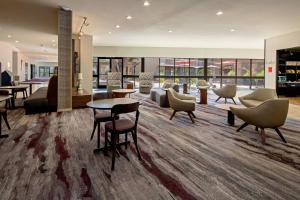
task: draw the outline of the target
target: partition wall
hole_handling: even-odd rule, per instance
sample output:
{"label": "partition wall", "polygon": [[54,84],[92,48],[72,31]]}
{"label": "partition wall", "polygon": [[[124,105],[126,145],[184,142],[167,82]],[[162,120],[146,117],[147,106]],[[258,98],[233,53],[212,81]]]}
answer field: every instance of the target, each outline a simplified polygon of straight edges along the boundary
{"label": "partition wall", "polygon": [[180,85],[187,83],[191,89],[195,88],[199,79],[204,79],[215,85],[217,88],[227,84],[236,84],[240,87],[249,88],[253,88],[264,87],[264,59],[234,59],[212,58],[135,58],[131,57],[117,58],[109,58],[95,57],[94,60],[93,72],[94,82],[93,81],[94,88],[102,88],[106,86],[107,73],[111,71],[114,72],[122,72],[123,82],[133,82],[135,87],[139,88],[139,82],[138,77],[141,72],[151,72],[154,76],[154,87],[160,87],[165,80],[170,80]]}

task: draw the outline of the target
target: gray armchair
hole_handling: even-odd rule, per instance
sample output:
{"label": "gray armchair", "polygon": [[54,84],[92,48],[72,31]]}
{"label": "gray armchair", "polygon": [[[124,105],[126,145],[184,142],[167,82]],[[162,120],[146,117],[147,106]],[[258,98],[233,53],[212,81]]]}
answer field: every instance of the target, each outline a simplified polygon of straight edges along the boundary
{"label": "gray armchair", "polygon": [[276,99],[278,98],[275,89],[259,88],[253,92],[247,95],[240,97],[239,98],[240,101],[244,106],[249,107],[255,107],[259,105],[268,100],[272,99]]}
{"label": "gray armchair", "polygon": [[122,74],[119,72],[110,72],[109,74],[108,72],[107,85],[107,90],[108,92],[112,92],[112,90],[119,89],[123,88],[122,87],[122,81],[121,83],[122,78]]}
{"label": "gray armchair", "polygon": [[182,111],[186,112],[189,116],[192,122],[194,123],[194,119],[192,118],[196,118],[193,112],[194,110],[195,112],[195,104],[196,98],[191,96],[182,95],[176,92],[173,88],[169,88],[167,94],[168,92],[168,98],[170,106],[174,111],[170,118],[171,121],[174,116],[175,116],[176,112]]}
{"label": "gray armchair", "polygon": [[286,143],[286,141],[281,133],[278,128],[278,127],[283,126],[285,122],[287,117],[289,105],[289,100],[287,99],[270,99],[272,100],[268,100],[256,107],[246,108],[235,108],[231,107],[230,109],[234,114],[245,122],[241,127],[237,129],[238,132],[250,124],[256,126],[256,130],[261,129],[261,132],[262,142],[265,143],[265,134],[264,129],[266,128],[270,128],[275,129],[275,130],[282,140],[282,141]]}
{"label": "gray armchair", "polygon": [[235,100],[234,99],[235,95],[236,97],[237,86],[235,85],[227,85],[222,88],[218,89],[213,89],[213,92],[218,96],[219,96],[217,100],[216,99],[216,103],[219,99],[224,98],[225,98],[225,105],[227,102],[227,98],[233,99],[231,100],[236,104]]}
{"label": "gray armchair", "polygon": [[140,93],[149,94],[153,84],[152,85],[153,78],[153,74],[148,72],[144,72],[146,73],[141,73],[139,76],[139,85],[140,83],[139,89]]}

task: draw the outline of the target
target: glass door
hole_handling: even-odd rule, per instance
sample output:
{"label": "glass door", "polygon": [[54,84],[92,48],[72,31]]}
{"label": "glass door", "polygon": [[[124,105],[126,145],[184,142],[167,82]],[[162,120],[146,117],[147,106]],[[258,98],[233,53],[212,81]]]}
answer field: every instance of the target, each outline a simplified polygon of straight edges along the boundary
{"label": "glass door", "polygon": [[99,58],[98,60],[99,66],[98,64],[99,68],[98,70],[99,74],[99,78],[98,87],[101,88],[106,88],[107,84],[107,74],[110,70],[111,66],[111,59],[109,58]]}

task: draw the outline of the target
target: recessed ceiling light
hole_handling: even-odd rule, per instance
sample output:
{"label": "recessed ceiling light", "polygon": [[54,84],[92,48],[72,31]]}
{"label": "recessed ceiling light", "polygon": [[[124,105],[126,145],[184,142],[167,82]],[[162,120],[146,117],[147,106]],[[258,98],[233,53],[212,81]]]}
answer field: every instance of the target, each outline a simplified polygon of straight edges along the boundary
{"label": "recessed ceiling light", "polygon": [[120,28],[120,25],[116,25],[116,28]]}
{"label": "recessed ceiling light", "polygon": [[108,32],[108,34],[112,34],[112,32]]}
{"label": "recessed ceiling light", "polygon": [[171,33],[174,31],[170,30],[167,32]]}
{"label": "recessed ceiling light", "polygon": [[8,38],[12,38],[12,36],[10,35],[8,35]]}
{"label": "recessed ceiling light", "polygon": [[129,15],[125,18],[128,20],[131,20],[132,18],[133,17]]}
{"label": "recessed ceiling light", "polygon": [[224,14],[222,11],[219,11],[215,14],[218,16],[220,16]]}
{"label": "recessed ceiling light", "polygon": [[148,1],[144,1],[144,6],[149,6],[150,4],[150,2]]}
{"label": "recessed ceiling light", "polygon": [[19,43],[19,41],[17,40],[14,42]]}
{"label": "recessed ceiling light", "polygon": [[52,40],[53,44],[55,41],[56,40]]}
{"label": "recessed ceiling light", "polygon": [[237,30],[233,29],[230,29],[231,32],[235,32]]}

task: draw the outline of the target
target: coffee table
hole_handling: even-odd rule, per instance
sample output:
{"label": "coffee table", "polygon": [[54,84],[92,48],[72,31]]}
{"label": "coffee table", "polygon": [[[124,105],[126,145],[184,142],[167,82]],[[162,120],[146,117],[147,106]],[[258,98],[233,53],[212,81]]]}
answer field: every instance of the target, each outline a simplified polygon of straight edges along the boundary
{"label": "coffee table", "polygon": [[115,89],[117,90],[112,90],[114,97],[119,98],[124,98],[128,93],[130,97],[131,92],[132,93],[134,93],[137,92],[133,89]]}
{"label": "coffee table", "polygon": [[217,104],[214,106],[220,109],[225,110],[226,110],[228,114],[227,115],[227,121],[229,125],[234,126],[235,124],[235,117],[233,113],[231,112],[230,107],[239,108],[246,108],[246,107],[242,105],[228,104]]}

